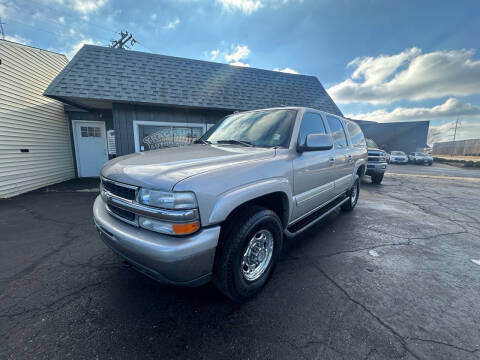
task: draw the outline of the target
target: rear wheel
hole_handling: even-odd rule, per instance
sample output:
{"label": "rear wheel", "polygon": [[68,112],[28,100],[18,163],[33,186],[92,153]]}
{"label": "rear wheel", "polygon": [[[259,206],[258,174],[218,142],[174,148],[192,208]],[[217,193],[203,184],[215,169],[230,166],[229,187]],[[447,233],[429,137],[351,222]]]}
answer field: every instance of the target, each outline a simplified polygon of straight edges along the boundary
{"label": "rear wheel", "polygon": [[360,191],[360,187],[359,185],[360,181],[358,176],[356,176],[354,183],[352,187],[348,192],[347,195],[349,196],[349,200],[342,205],[341,208],[344,211],[349,211],[353,210],[356,205],[358,201]]}
{"label": "rear wheel", "polygon": [[221,292],[234,301],[243,302],[256,295],[267,282],[273,270],[281,252],[283,241],[283,227],[278,215],[273,211],[257,206],[253,206],[242,211],[234,216],[235,220],[228,223],[219,245],[215,259],[213,281],[216,286]]}
{"label": "rear wheel", "polygon": [[380,184],[382,182],[384,175],[384,173],[380,173],[382,174],[375,174],[371,176],[372,183],[376,184]]}

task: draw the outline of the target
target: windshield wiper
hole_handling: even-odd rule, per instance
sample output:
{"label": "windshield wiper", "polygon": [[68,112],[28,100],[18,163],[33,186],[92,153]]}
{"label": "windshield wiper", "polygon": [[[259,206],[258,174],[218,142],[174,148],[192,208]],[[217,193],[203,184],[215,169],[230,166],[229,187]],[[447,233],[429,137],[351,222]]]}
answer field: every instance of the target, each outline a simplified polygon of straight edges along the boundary
{"label": "windshield wiper", "polygon": [[207,144],[211,144],[211,142],[207,140],[200,138],[196,140],[195,143],[196,144],[202,143]]}
{"label": "windshield wiper", "polygon": [[237,144],[242,145],[247,147],[251,147],[253,146],[250,142],[239,140],[231,139],[227,139],[229,140],[218,140],[217,143],[222,144],[222,143],[227,144]]}

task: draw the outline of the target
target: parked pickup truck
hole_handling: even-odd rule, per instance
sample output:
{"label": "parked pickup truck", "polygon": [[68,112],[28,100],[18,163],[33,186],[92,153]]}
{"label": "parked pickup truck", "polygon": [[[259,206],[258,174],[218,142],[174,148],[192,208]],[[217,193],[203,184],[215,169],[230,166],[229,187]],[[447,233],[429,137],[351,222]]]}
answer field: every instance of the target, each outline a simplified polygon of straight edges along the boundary
{"label": "parked pickup truck", "polygon": [[339,207],[346,211],[354,209],[359,196],[359,181],[366,171],[367,150],[363,133],[357,124],[343,118],[312,109],[299,107],[283,107],[231,114],[214,126],[192,145],[131,154],[111,160],[101,171],[101,192],[93,206],[94,220],[101,237],[107,245],[141,272],[161,282],[186,286],[196,286],[212,280],[222,292],[235,301],[243,301],[256,294],[269,278],[279,257],[284,237],[292,237],[306,230],[320,219]]}
{"label": "parked pickup truck", "polygon": [[387,168],[387,153],[379,148],[377,144],[371,139],[366,138],[366,141],[368,149],[368,159],[366,175],[371,176],[372,183],[376,184],[380,184],[383,180],[384,174]]}

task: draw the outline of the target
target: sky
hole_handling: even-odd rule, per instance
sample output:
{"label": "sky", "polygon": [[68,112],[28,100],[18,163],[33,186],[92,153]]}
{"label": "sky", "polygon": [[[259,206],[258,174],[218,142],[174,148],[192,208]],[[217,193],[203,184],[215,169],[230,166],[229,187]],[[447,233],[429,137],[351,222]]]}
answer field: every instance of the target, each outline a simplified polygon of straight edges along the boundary
{"label": "sky", "polygon": [[128,30],[138,42],[132,50],[227,63],[237,66],[245,66],[317,76],[346,117],[383,122],[400,121],[431,120],[430,142],[452,140],[455,124],[458,118],[457,140],[480,137],[480,1],[378,0],[169,0],[144,1],[102,0],[0,0],[0,14],[6,34],[6,39],[65,54],[70,60],[83,44],[108,45],[110,40],[118,38],[119,30]]}

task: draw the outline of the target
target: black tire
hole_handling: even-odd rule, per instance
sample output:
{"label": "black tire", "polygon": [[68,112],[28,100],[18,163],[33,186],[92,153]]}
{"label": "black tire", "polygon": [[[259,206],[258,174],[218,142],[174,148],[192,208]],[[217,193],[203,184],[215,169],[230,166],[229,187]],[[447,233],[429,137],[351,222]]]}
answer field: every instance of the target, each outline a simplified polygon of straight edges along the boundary
{"label": "black tire", "polygon": [[[259,206],[251,206],[253,207],[243,209],[232,217],[233,221],[225,224],[225,231],[223,231],[216,253],[213,274],[213,282],[218,289],[225,295],[235,302],[243,302],[256,295],[267,282],[274,269],[281,252],[283,244],[283,229],[281,221],[276,213],[272,211]],[[252,238],[260,231],[269,231],[273,237],[273,248],[271,258],[265,270],[257,279],[250,281],[245,278],[242,268],[242,264],[243,256]]]}
{"label": "black tire", "polygon": [[375,174],[371,176],[372,183],[377,184],[381,184],[382,181],[384,176],[384,173],[380,173],[382,174]]}
{"label": "black tire", "polygon": [[[359,185],[360,183],[358,175],[355,178],[354,184],[353,184],[352,188],[348,191],[347,195],[349,200],[342,205],[341,208],[344,211],[350,211],[354,209],[358,201],[359,196],[360,192],[360,187]],[[356,192],[353,190],[356,189]]]}

